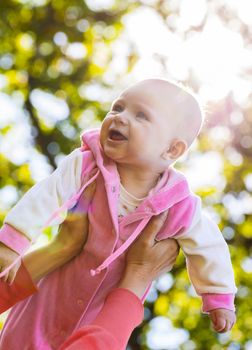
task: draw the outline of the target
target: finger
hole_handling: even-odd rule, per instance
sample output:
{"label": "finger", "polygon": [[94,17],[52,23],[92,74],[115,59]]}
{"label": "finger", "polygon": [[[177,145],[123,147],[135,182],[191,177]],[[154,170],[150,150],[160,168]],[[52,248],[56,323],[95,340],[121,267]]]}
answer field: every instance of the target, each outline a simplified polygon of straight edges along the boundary
{"label": "finger", "polygon": [[226,332],[230,331],[233,327],[234,323],[230,321],[227,320],[225,329],[221,332]]}
{"label": "finger", "polygon": [[221,332],[223,333],[229,331],[231,328],[231,324],[228,320],[226,323],[226,325],[222,331]]}
{"label": "finger", "polygon": [[[6,282],[6,278],[7,278],[8,277],[8,273],[7,272],[7,277],[6,276],[6,274],[0,278],[3,282]],[[1,266],[0,269],[0,273],[3,273],[6,267],[5,266]]]}
{"label": "finger", "polygon": [[151,219],[147,225],[143,232],[146,240],[150,239],[153,243],[158,232],[159,232],[163,225],[167,217],[167,212],[164,212],[160,214],[151,218]]}
{"label": "finger", "polygon": [[2,278],[5,283],[7,282],[9,273],[8,271]]}
{"label": "finger", "polygon": [[85,189],[84,194],[86,198],[87,199],[92,200],[93,197],[96,189],[96,181],[93,182]]}
{"label": "finger", "polygon": [[170,260],[169,264],[166,269],[167,272],[171,271],[173,269],[174,265],[176,262],[177,255],[173,257],[170,259]]}
{"label": "finger", "polygon": [[172,255],[177,256],[180,247],[178,243],[175,239],[169,238],[165,239],[164,239],[160,241],[160,245],[161,243],[162,245],[168,247],[165,249],[169,250],[169,254],[174,254]]}
{"label": "finger", "polygon": [[11,269],[9,272],[9,274],[7,279],[7,283],[10,285],[12,284],[15,278],[17,271],[17,269]]}
{"label": "finger", "polygon": [[215,312],[211,312],[213,313],[210,313],[211,320],[213,324],[213,328],[214,327],[217,321],[216,315]]}
{"label": "finger", "polygon": [[84,215],[88,213],[88,210],[93,198],[96,188],[96,183],[95,181],[89,185],[82,194],[78,201],[78,202],[75,208],[74,206],[73,212],[78,215],[78,214],[82,216],[84,213]]}
{"label": "finger", "polygon": [[165,273],[170,272],[173,268],[175,261],[175,260],[173,261],[168,263],[168,261],[163,268],[162,270],[161,268],[159,275],[161,275]]}
{"label": "finger", "polygon": [[221,318],[222,319],[217,319],[217,321],[215,325],[215,329],[217,332],[221,332],[225,329],[226,325],[226,321],[227,322],[225,319]]}
{"label": "finger", "polygon": [[217,330],[218,333],[225,333],[229,330],[229,326],[227,323],[224,328],[220,330]]}

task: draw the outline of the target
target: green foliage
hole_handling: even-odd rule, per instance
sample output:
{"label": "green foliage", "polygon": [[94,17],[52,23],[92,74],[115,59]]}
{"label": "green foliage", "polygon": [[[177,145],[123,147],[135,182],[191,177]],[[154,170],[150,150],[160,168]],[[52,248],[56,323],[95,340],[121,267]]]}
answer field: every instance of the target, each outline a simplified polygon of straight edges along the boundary
{"label": "green foliage", "polygon": [[[57,0],[55,1],[1,1],[0,8],[0,49],[1,59],[0,71],[5,77],[7,82],[6,86],[2,91],[10,95],[17,91],[22,94],[24,110],[29,113],[29,121],[33,129],[35,147],[47,157],[52,166],[56,167],[54,157],[47,148],[50,143],[55,142],[63,153],[68,154],[79,142],[79,135],[82,129],[81,120],[84,112],[94,105],[97,119],[103,120],[104,112],[99,105],[85,97],[81,92],[86,82],[104,84],[102,77],[111,59],[111,53],[110,46],[120,33],[122,26],[120,19],[123,14],[131,10],[132,5],[125,2],[113,9],[96,12],[90,10],[83,0],[73,0],[65,2]],[[52,125],[48,124],[44,117],[31,103],[31,93],[39,89],[65,101],[70,109],[70,114],[69,118]],[[70,53],[72,45],[77,45],[82,54],[77,57]],[[7,134],[9,126],[1,130],[1,134]],[[69,135],[69,130],[73,131]]]}
{"label": "green foliage", "polygon": [[[47,161],[52,167],[56,167],[56,157],[59,153],[66,154],[79,145],[79,135],[84,127],[98,123],[104,118],[106,107],[102,101],[102,91],[100,101],[95,101],[86,95],[85,88],[91,84],[96,84],[105,89],[113,89],[104,77],[112,58],[111,47],[123,28],[121,19],[123,15],[135,9],[139,2],[125,1],[115,1],[113,6],[109,9],[97,11],[91,10],[83,0],[45,0],[35,1],[1,0],[0,5],[0,75],[7,81],[1,91],[11,96],[18,94],[22,101],[22,109],[26,114],[32,133],[31,144],[38,152],[46,157]],[[234,212],[230,211],[225,203],[225,195],[230,195],[241,204],[244,195],[251,199],[251,189],[246,184],[246,177],[251,174],[252,149],[242,141],[246,136],[251,138],[252,118],[252,110],[251,97],[244,106],[239,106],[230,98],[221,102],[227,107],[224,113],[222,106],[215,106],[216,110],[209,119],[213,121],[205,126],[199,139],[198,150],[203,154],[209,150],[215,151],[221,158],[223,163],[222,175],[225,184],[221,190],[213,186],[198,189],[198,195],[202,197],[203,206],[210,206],[220,219],[219,226],[223,231],[229,244],[237,283],[239,289],[236,301],[237,309],[237,323],[228,337],[224,338],[211,330],[208,316],[200,314],[200,299],[189,294],[190,284],[185,267],[185,260],[181,254],[173,271],[174,285],[162,295],[159,291],[156,301],[146,303],[149,313],[142,325],[133,332],[128,349],[148,349],[146,335],[150,328],[148,321],[158,316],[168,317],[175,327],[189,330],[189,339],[180,348],[185,350],[192,349],[202,350],[245,349],[245,345],[252,337],[252,316],[251,309],[252,287],[252,269],[245,266],[251,261],[252,247],[252,225],[251,210],[246,210],[238,220]],[[33,185],[34,181],[32,177],[29,163],[16,164],[0,153],[0,190],[9,185],[16,187],[19,198]],[[35,90],[41,90],[66,102],[70,112],[67,118],[50,123],[32,102],[31,95]],[[233,136],[227,141],[213,142],[211,131],[218,123],[224,125]],[[153,9],[159,13],[165,19],[168,11],[163,1],[154,1]],[[244,120],[234,127],[230,122],[230,116],[233,111],[243,112]],[[15,125],[15,121],[0,127],[0,141],[7,137]],[[78,44],[82,51],[82,57],[73,57],[68,51],[72,44]],[[127,59],[129,71],[137,61],[137,56],[133,50]],[[191,77],[187,83],[197,90],[201,85]],[[235,163],[229,155],[236,153],[241,156],[241,163]],[[6,213],[4,208],[0,213],[0,222],[2,222]],[[50,239],[52,233],[48,229],[45,233]],[[192,34],[189,29],[185,36]],[[215,121],[215,113],[219,119]]]}

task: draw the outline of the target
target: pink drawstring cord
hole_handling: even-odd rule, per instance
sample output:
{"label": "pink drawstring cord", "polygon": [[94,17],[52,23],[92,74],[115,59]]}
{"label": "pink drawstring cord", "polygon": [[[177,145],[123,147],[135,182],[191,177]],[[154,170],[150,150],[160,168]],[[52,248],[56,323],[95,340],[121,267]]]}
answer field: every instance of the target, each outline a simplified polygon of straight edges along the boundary
{"label": "pink drawstring cord", "polygon": [[100,273],[101,271],[107,267],[119,256],[126,250],[137,237],[141,232],[142,230],[146,225],[150,219],[152,217],[148,217],[148,218],[143,219],[137,227],[133,234],[113,253],[99,266],[95,269],[91,269],[90,272],[91,276],[95,276],[95,275]]}

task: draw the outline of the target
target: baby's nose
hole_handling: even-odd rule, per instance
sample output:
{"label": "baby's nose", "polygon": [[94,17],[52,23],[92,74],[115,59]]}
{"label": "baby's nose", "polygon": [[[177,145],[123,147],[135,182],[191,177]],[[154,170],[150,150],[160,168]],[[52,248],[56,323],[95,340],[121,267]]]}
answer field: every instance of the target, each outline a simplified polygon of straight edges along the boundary
{"label": "baby's nose", "polygon": [[115,122],[121,124],[126,125],[127,123],[127,118],[125,114],[126,113],[119,113],[121,114],[117,114],[115,117]]}

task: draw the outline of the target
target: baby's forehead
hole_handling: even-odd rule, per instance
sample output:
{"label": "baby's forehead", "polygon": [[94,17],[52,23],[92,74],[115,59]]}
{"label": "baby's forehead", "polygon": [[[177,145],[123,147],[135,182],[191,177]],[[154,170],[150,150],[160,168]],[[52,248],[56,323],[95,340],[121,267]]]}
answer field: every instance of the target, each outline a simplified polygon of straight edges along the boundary
{"label": "baby's forehead", "polygon": [[126,89],[120,94],[118,98],[140,103],[144,104],[152,108],[162,111],[171,112],[173,113],[181,111],[187,108],[190,103],[191,98],[188,93],[179,87],[169,83],[165,81],[165,83],[161,81],[151,81],[147,80],[133,85]]}
{"label": "baby's forehead", "polygon": [[159,79],[147,79],[132,85],[123,91],[120,95],[122,97],[129,98],[136,97],[151,98],[151,100],[155,99],[156,101],[160,101],[164,99],[168,101],[172,100],[175,103],[187,103],[191,97],[189,93],[177,85],[173,84],[168,81]]}

